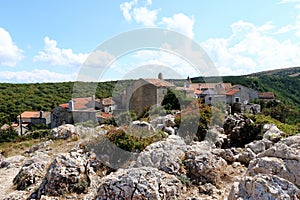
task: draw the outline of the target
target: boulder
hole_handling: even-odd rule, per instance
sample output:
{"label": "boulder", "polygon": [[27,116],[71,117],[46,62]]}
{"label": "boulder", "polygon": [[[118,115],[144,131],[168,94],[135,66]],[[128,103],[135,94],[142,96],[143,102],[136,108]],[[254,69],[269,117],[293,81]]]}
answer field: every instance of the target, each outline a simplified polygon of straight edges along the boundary
{"label": "boulder", "polygon": [[253,176],[257,174],[270,174],[278,176],[287,180],[294,184],[298,187],[300,187],[300,136],[294,136],[283,140],[277,143],[270,148],[263,152],[257,155],[257,156],[254,160],[250,162],[248,169],[247,174]]}
{"label": "boulder", "polygon": [[146,148],[145,150],[141,152],[136,161],[131,167],[141,167],[145,166],[149,167],[153,167],[171,174],[177,174],[182,164],[182,161],[184,158],[187,147],[184,141],[181,137],[174,135],[170,135],[165,141],[161,141],[153,143],[147,147]]}
{"label": "boulder", "polygon": [[180,199],[182,184],[177,178],[173,175],[168,174],[155,168],[145,167],[140,168],[120,169],[116,172],[112,173],[109,175],[101,179],[96,197],[94,198],[98,200],[117,199]]}
{"label": "boulder", "polygon": [[285,135],[284,132],[280,131],[277,127],[276,125],[272,124],[265,124],[263,127],[263,133],[264,131],[263,138],[264,138],[269,140],[273,142],[275,142],[279,141],[282,137],[283,136]]}
{"label": "boulder", "polygon": [[[62,153],[56,156],[56,157],[50,166],[46,175],[39,187],[35,192],[31,194],[31,198],[40,198],[42,195],[47,196],[56,196],[65,195],[71,193],[87,193],[90,186],[94,184],[95,185],[97,184],[97,180],[92,180],[97,178],[98,176],[101,177],[107,174],[98,172],[96,171],[102,169],[101,165],[96,159],[96,155],[85,151],[84,147],[81,148],[76,148],[72,150],[68,153]],[[111,171],[107,171],[108,174]]]}
{"label": "boulder", "polygon": [[249,148],[256,154],[260,153],[270,148],[274,143],[272,141],[265,139],[261,139],[263,140],[257,140],[250,143],[244,146],[247,148]]}
{"label": "boulder", "polygon": [[73,136],[74,135],[78,135],[78,133],[77,133],[74,125],[70,124],[65,124],[63,125],[62,125],[58,127],[52,129],[50,133],[51,138],[54,139],[66,139]]}
{"label": "boulder", "polygon": [[300,190],[292,183],[275,175],[263,175],[259,174],[254,176],[246,176],[240,181],[238,185],[234,184],[230,193],[227,200],[247,200],[268,199],[280,200],[293,199],[300,199]]}
{"label": "boulder", "polygon": [[18,174],[17,174],[13,180],[13,182],[16,186],[18,190],[23,190],[25,189],[29,186],[40,183],[45,174],[45,171],[46,167],[50,161],[50,157],[46,154],[41,152],[37,152],[33,157],[25,161],[21,169]]}
{"label": "boulder", "polygon": [[229,143],[228,145],[229,142],[226,134],[224,134],[224,129],[215,126],[211,128],[207,131],[206,137],[205,135],[205,140],[210,142],[213,145],[218,148],[224,148],[228,147]]}
{"label": "boulder", "polygon": [[223,126],[225,134],[227,135],[230,140],[230,146],[235,147],[243,147],[244,145],[249,143],[257,139],[261,129],[260,126],[255,124],[252,120],[241,114],[236,114],[232,115],[227,115],[224,121],[224,126]]}
{"label": "boulder", "polygon": [[186,153],[184,162],[187,172],[187,176],[193,181],[205,183],[211,183],[215,185],[216,185],[216,183],[220,181],[225,172],[225,169],[227,165],[226,161],[222,158],[212,153],[211,152],[211,147],[209,143],[205,141],[200,142],[194,143]]}
{"label": "boulder", "polygon": [[236,161],[240,162],[246,165],[247,166],[249,165],[250,161],[254,159],[256,156],[256,155],[250,148],[246,148],[242,150],[240,154],[239,152],[239,154],[234,157],[236,157]]}

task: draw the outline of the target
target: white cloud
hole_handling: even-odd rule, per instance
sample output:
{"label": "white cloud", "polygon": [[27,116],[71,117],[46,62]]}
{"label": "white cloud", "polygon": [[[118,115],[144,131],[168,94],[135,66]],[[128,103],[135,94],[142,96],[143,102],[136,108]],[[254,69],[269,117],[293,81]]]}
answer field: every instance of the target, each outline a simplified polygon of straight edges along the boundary
{"label": "white cloud", "polygon": [[141,23],[145,26],[154,26],[157,18],[157,10],[150,10],[145,7],[138,7],[133,9],[133,14],[134,18],[137,23]]}
{"label": "white cloud", "polygon": [[291,32],[293,31],[295,35],[295,36],[300,37],[300,15],[297,15],[295,21],[295,23],[293,24],[289,24],[280,28],[277,32],[274,33],[276,34],[282,34],[286,33]]}
{"label": "white cloud", "polygon": [[64,74],[53,72],[47,70],[43,70],[35,69],[36,70],[28,71],[19,71],[15,72],[11,71],[1,71],[0,76],[0,82],[6,82],[23,83],[27,83],[46,82],[60,82],[71,81],[75,81],[76,79],[77,74],[76,73],[68,74]]}
{"label": "white cloud", "polygon": [[18,62],[22,60],[24,58],[23,53],[23,52],[18,46],[14,44],[10,35],[9,32],[4,29],[0,27],[0,66],[16,66]]}
{"label": "white cloud", "polygon": [[194,26],[195,21],[193,16],[191,17],[189,17],[182,13],[177,13],[179,14],[175,14],[171,17],[163,17],[162,20],[162,24],[164,24],[166,25],[168,29],[172,30],[177,31],[188,36],[188,37],[193,38],[194,36],[193,28]]}
{"label": "white cloud", "polygon": [[45,37],[44,40],[45,45],[43,50],[38,53],[33,59],[34,62],[44,62],[50,65],[55,66],[77,67],[78,67],[84,62],[88,55],[88,54],[79,53],[77,54],[73,53],[72,49],[61,49],[57,47],[57,42],[54,40],[49,39],[49,37]]}
{"label": "white cloud", "polygon": [[227,38],[218,38],[210,39],[202,43],[202,47],[206,51],[217,67],[221,75],[233,75],[246,74],[278,67],[277,68],[298,66],[300,62],[300,48],[299,44],[293,44],[290,40],[280,41],[265,33],[265,24],[262,26],[256,26],[250,22],[239,21],[231,25],[232,31],[232,35]]}
{"label": "white cloud", "polygon": [[144,6],[137,7],[138,1],[139,0],[133,0],[129,2],[125,2],[120,5],[120,8],[126,21],[130,23],[133,18],[137,23],[141,23],[145,26],[155,26],[155,20],[157,19],[157,15],[158,11],[156,10],[151,10],[147,8],[147,6],[152,5],[152,0],[147,0]]}
{"label": "white cloud", "polygon": [[121,11],[123,12],[123,17],[124,15],[125,20],[130,22],[132,18],[130,11],[131,11],[133,5],[136,5],[138,1],[136,0],[132,0],[134,1],[126,2],[122,3],[120,6]]}

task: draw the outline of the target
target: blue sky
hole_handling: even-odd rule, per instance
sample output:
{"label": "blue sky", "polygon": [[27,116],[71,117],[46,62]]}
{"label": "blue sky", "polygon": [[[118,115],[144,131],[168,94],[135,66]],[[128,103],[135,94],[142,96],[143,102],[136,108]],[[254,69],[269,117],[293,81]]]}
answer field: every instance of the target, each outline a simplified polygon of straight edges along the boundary
{"label": "blue sky", "polygon": [[[94,49],[103,42],[123,32],[146,27],[157,27],[177,31],[196,41],[206,52],[214,63],[220,75],[237,75],[279,68],[300,66],[300,0],[229,0],[225,1],[219,0],[202,1],[196,0],[183,1],[179,0],[168,0],[164,1],[152,0],[103,1],[95,0],[84,1],[76,0],[60,0],[42,1],[28,0],[24,1],[8,0],[2,0],[0,8],[0,82],[22,83],[27,82],[50,82],[71,81],[75,80],[82,64]],[[160,52],[141,51],[132,53],[119,59],[102,80],[119,79],[135,67],[147,64],[160,64],[168,66],[177,66],[176,70],[184,77],[188,75],[193,76],[194,72],[181,60]]]}

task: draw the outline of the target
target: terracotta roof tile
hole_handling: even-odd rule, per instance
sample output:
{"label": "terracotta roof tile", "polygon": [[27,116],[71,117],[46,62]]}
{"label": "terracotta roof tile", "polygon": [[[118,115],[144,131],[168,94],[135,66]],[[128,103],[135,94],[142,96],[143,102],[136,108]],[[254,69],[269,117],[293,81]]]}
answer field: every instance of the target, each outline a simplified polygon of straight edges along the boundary
{"label": "terracotta roof tile", "polygon": [[231,90],[226,92],[226,95],[231,96],[237,93],[238,92],[240,91],[237,89],[233,89]]}
{"label": "terracotta roof tile", "polygon": [[[39,118],[40,116],[40,111],[26,111],[21,114],[22,119],[23,118]],[[50,114],[50,112],[43,112],[43,116],[42,117],[44,118],[49,116]],[[16,116],[19,118],[20,116]]]}
{"label": "terracotta roof tile", "polygon": [[[76,98],[72,99],[74,107],[74,110],[80,110],[91,109],[95,109],[91,107],[95,106],[93,104],[93,98],[91,97],[85,97],[83,98]],[[66,103],[58,105],[63,108],[68,109],[69,107],[69,103]]]}
{"label": "terracotta roof tile", "polygon": [[260,99],[274,99],[275,97],[273,92],[260,92],[262,93],[258,93],[259,100]]}
{"label": "terracotta roof tile", "polygon": [[147,81],[147,82],[152,84],[158,87],[175,87],[175,85],[169,82],[159,79],[142,79],[146,81]]}
{"label": "terracotta roof tile", "polygon": [[115,104],[115,103],[112,98],[105,98],[102,100],[102,104],[105,106],[107,106]]}

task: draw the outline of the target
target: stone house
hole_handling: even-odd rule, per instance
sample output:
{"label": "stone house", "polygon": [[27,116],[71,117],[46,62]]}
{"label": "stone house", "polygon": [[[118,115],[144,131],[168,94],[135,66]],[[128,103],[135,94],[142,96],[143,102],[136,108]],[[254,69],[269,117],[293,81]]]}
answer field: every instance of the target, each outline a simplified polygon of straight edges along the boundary
{"label": "stone house", "polygon": [[145,108],[148,108],[152,106],[160,105],[166,94],[169,89],[175,89],[175,85],[166,81],[162,79],[144,79],[140,79],[135,81],[128,87],[126,89],[123,94],[122,101],[122,105],[119,107],[125,109],[123,110],[128,110],[135,111],[138,115],[142,114]]}
{"label": "stone house", "polygon": [[17,116],[17,120],[19,124],[21,123],[25,125],[26,124],[30,125],[34,125],[43,124],[49,126],[51,122],[51,118],[50,117],[51,113],[50,112],[38,111],[26,111],[21,114]]}
{"label": "stone house", "polygon": [[226,91],[226,101],[228,104],[233,103],[241,103],[246,105],[247,104],[251,101],[255,99],[258,99],[258,92],[254,90],[249,88],[242,85],[234,85]]}
{"label": "stone house", "polygon": [[97,115],[99,115],[101,107],[100,103],[96,101],[94,97],[86,97],[82,98],[75,98],[71,99],[68,103],[64,103],[55,108],[51,111],[51,128],[53,128],[59,126],[63,124],[73,124],[82,122],[91,121],[95,123],[97,122]]}
{"label": "stone house", "polygon": [[248,104],[250,101],[258,98],[258,94],[257,91],[251,89],[241,85],[236,85],[232,86],[231,83],[200,83],[196,84],[191,84],[191,86],[194,90],[195,97],[203,99],[203,103],[210,105],[216,102],[220,102],[224,104],[239,103]]}

